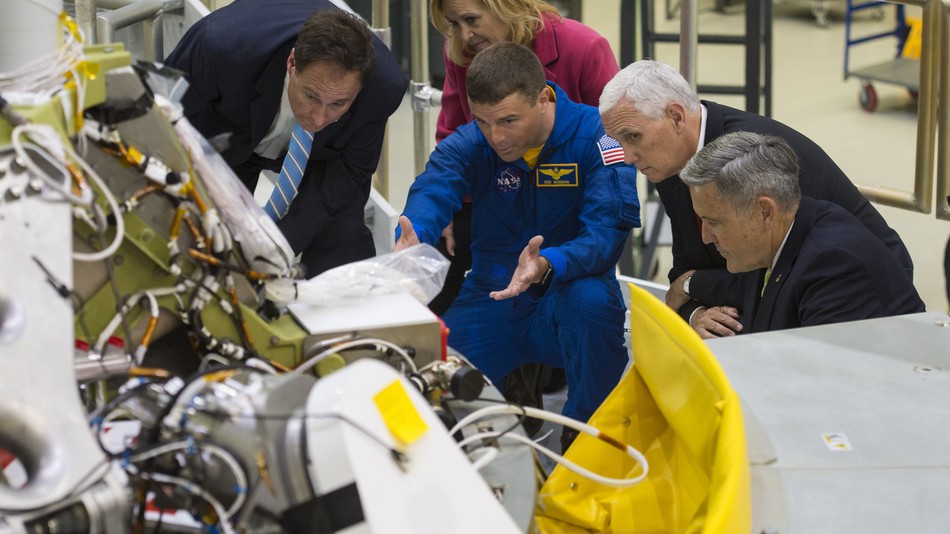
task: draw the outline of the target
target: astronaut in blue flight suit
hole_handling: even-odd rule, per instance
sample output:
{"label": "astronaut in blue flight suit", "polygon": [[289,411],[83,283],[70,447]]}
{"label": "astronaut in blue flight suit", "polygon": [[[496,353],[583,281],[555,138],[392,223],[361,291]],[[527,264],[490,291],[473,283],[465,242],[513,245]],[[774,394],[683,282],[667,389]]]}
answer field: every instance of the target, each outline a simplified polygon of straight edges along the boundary
{"label": "astronaut in blue flight suit", "polygon": [[543,69],[533,51],[512,43],[498,43],[477,53],[467,73],[467,90],[475,119],[441,142],[410,189],[394,251],[421,242],[434,244],[467,194],[472,194],[472,265],[460,293],[443,318],[450,330],[449,344],[472,361],[496,385],[511,371],[525,363],[540,363],[565,368],[569,391],[563,414],[586,422],[617,383],[628,361],[623,328],[625,307],[614,271],[627,234],[640,223],[635,168],[624,164],[603,128],[596,108],[572,102],[555,83],[545,82]]}

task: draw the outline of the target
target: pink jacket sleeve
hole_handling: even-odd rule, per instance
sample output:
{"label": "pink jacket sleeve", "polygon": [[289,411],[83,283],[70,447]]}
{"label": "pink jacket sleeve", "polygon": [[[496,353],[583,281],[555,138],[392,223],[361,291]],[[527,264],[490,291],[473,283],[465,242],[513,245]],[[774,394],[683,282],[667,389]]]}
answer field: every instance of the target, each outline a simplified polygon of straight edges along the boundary
{"label": "pink jacket sleeve", "polygon": [[472,117],[468,103],[465,88],[465,80],[467,73],[467,67],[463,67],[451,61],[443,50],[443,59],[446,71],[440,109],[437,121],[436,132],[436,143],[440,142],[446,137],[455,131],[458,127],[471,121]]}
{"label": "pink jacket sleeve", "polygon": [[562,19],[549,15],[545,15],[545,28],[535,36],[534,51],[541,61],[548,78],[558,84],[565,92],[571,100],[597,107],[604,87],[619,71],[616,58],[607,40],[591,28],[573,19]]}

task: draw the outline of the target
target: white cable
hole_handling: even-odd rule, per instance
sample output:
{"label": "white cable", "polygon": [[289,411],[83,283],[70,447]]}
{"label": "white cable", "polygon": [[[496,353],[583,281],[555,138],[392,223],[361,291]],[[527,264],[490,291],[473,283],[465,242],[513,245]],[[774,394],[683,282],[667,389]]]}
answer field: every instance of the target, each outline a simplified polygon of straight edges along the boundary
{"label": "white cable", "polygon": [[[519,415],[528,415],[529,410],[533,409],[510,404],[494,404],[477,410],[466,416],[457,422],[449,432],[449,435],[453,435],[472,422],[490,415],[506,415],[510,414]],[[550,420],[544,416],[551,415],[557,415],[550,412],[539,410],[534,410],[541,413],[540,419]],[[576,422],[573,419],[565,418],[572,422]]]}
{"label": "white cable", "polygon": [[414,374],[419,372],[413,360],[404,349],[388,341],[377,338],[362,338],[341,343],[327,348],[307,360],[291,371],[291,374],[300,374],[316,365],[325,358],[332,354],[356,347],[378,345],[391,349],[403,359],[408,365]]}
{"label": "white cable", "polygon": [[500,452],[498,448],[492,447],[486,447],[484,448],[476,449],[474,452],[480,451],[484,453],[476,460],[472,462],[472,468],[477,472],[497,458]]}
{"label": "white cable", "polygon": [[237,489],[234,501],[221,519],[230,519],[243,505],[248,489],[247,477],[243,469],[234,457],[225,449],[212,443],[203,443],[199,444],[189,440],[181,440],[163,445],[151,450],[131,456],[130,461],[139,462],[172,452],[187,450],[193,447],[200,453],[207,452],[220,459],[225,463],[234,476]]}
{"label": "white cable", "polygon": [[[79,71],[75,67],[70,71],[76,84],[76,104],[81,110],[85,102],[86,92],[86,84],[81,82],[80,81]],[[77,142],[81,153],[86,154],[88,146],[86,136],[79,132],[77,136]]]}
{"label": "white cable", "polygon": [[603,485],[615,487],[631,487],[642,482],[647,476],[649,467],[645,458],[631,446],[627,445],[627,453],[638,462],[642,469],[642,473],[636,477],[623,479],[605,477],[580,466],[573,462],[543,446],[534,442],[530,439],[519,434],[507,433],[500,431],[494,431],[480,433],[470,436],[457,444],[460,448],[475,441],[502,437],[518,441],[533,448],[566,468],[572,472]]}
{"label": "white cable", "polygon": [[[157,321],[159,317],[159,309],[157,300],[152,292],[147,291],[143,293],[148,300],[150,317]],[[142,365],[146,351],[148,347],[147,344],[141,343],[136,347],[133,358],[136,365]],[[143,342],[145,339],[143,335]]]}
{"label": "white cable", "polygon": [[545,433],[539,436],[533,437],[533,441],[537,443],[540,443],[546,439],[553,434],[554,430],[550,428],[545,432]]}
{"label": "white cable", "polygon": [[[91,350],[95,354],[101,355],[106,343],[118,327],[123,316],[136,305],[143,297],[148,298],[151,306],[153,299],[172,294],[176,294],[185,291],[184,283],[172,287],[156,288],[135,293],[130,296],[126,302],[114,316],[100,334],[98,340]],[[156,301],[152,310],[157,315],[158,310]]]}
{"label": "white cable", "polygon": [[163,421],[162,424],[170,428],[176,428],[184,432],[187,421],[186,412],[193,408],[193,403],[203,389],[209,385],[209,377],[212,373],[205,373],[185,384],[181,390],[175,396],[176,400],[174,405],[171,410]]}
{"label": "white cable", "polygon": [[[16,126],[11,135],[11,141],[18,156],[26,167],[53,189],[75,204],[91,206],[93,202],[92,191],[87,189],[83,196],[72,195],[69,184],[70,175],[64,164],[67,157],[80,165],[105,198],[115,219],[115,236],[109,246],[102,250],[92,253],[73,252],[73,258],[78,261],[100,261],[109,257],[118,249],[122,242],[124,234],[124,217],[114,196],[104,182],[90,165],[78,155],[69,143],[64,143],[54,129],[48,125],[29,123]],[[37,165],[26,151],[27,146],[39,154],[63,175],[63,184],[50,176]],[[20,135],[30,134],[45,150],[34,144],[20,142]],[[55,155],[64,161],[59,161],[48,155],[47,151],[58,149],[63,152]]]}
{"label": "white cable", "polygon": [[190,481],[177,477],[170,476],[158,473],[140,473],[138,476],[147,480],[152,480],[163,483],[174,484],[191,493],[198,495],[211,505],[219,517],[219,523],[222,529],[225,534],[235,534],[233,529],[230,524],[230,516],[227,515],[221,503],[209,493],[204,490]]}
{"label": "white cable", "polygon": [[198,370],[205,370],[211,367],[211,364],[216,364],[220,366],[225,366],[230,365],[234,362],[218,354],[212,353],[207,353],[202,359]]}
{"label": "white cable", "polygon": [[[60,194],[72,203],[88,207],[93,202],[92,189],[85,189],[81,197],[72,193],[70,184],[71,176],[64,164],[65,156],[64,144],[56,131],[50,125],[31,123],[16,125],[11,134],[11,143],[20,161],[34,175],[41,179],[52,189]],[[40,156],[62,176],[60,181],[38,166],[27,149]],[[20,140],[27,135],[37,143]],[[49,152],[58,149],[54,155]]]}
{"label": "white cable", "polygon": [[273,366],[262,360],[258,358],[247,358],[243,363],[249,366],[267,373],[273,375],[279,374],[277,370]]}
{"label": "white cable", "polygon": [[112,243],[104,249],[94,253],[84,253],[74,252],[73,260],[90,262],[103,260],[111,256],[119,247],[123,240],[125,227],[124,226],[124,215],[121,211],[117,201],[112,193],[105,183],[98,174],[84,159],[80,157],[71,146],[65,143],[64,147],[69,155],[80,164],[87,174],[88,178],[92,180],[106,199],[115,220],[115,235]]}
{"label": "white cable", "polygon": [[[48,97],[61,90],[65,83],[66,78],[64,74],[75,70],[82,58],[82,44],[67,28],[63,28],[63,43],[54,50],[14,69],[0,73],[0,91],[7,93],[25,93]],[[76,84],[80,84],[79,79],[75,78]]]}
{"label": "white cable", "polygon": [[[498,404],[479,409],[463,418],[449,431],[449,435],[454,435],[462,429],[475,421],[491,415],[524,415],[548,421],[574,429],[599,439],[600,431],[592,426],[568,417],[539,409],[508,404]],[[639,463],[643,469],[643,473],[635,479],[607,479],[576,466],[560,456],[546,448],[536,444],[532,441],[517,434],[508,433],[503,435],[530,444],[545,455],[563,465],[574,472],[585,476],[589,473],[610,482],[600,482],[609,485],[617,485],[618,480],[628,485],[636,484],[645,477],[648,471],[648,463],[645,457],[636,448],[624,443],[624,452]],[[502,435],[502,432],[485,432],[477,435],[485,437],[496,437]],[[470,437],[460,442],[459,447],[481,438]],[[577,467],[586,473],[576,471],[572,466]],[[628,484],[628,480],[636,480]]]}

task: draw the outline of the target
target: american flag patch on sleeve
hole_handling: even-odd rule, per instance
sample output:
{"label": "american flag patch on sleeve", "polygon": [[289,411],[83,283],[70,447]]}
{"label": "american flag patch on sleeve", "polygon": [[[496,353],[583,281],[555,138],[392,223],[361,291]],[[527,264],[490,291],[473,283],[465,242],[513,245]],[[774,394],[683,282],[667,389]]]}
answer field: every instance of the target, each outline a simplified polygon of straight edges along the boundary
{"label": "american flag patch on sleeve", "polygon": [[619,142],[608,135],[605,134],[598,140],[597,145],[604,165],[609,165],[621,162],[623,162],[624,158],[623,148]]}

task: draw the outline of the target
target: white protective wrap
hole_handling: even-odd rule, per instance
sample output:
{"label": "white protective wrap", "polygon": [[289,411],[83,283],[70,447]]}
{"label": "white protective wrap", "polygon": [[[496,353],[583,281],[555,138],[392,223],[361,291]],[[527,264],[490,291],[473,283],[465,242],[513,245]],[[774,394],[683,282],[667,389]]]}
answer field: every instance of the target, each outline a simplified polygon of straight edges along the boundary
{"label": "white protective wrap", "polygon": [[220,210],[221,218],[229,229],[235,241],[240,244],[240,252],[251,269],[262,273],[284,277],[294,276],[294,252],[274,221],[258,206],[251,195],[223,159],[181,113],[177,105],[170,103],[166,98],[156,95],[156,102],[172,123],[182,145],[189,154],[194,166],[215,206]]}
{"label": "white protective wrap", "polygon": [[281,279],[265,281],[266,297],[281,305],[295,302],[319,305],[338,305],[354,299],[399,292],[407,292],[424,304],[428,304],[441,290],[448,270],[449,261],[431,245],[419,244],[403,250],[336,267],[306,281]]}

